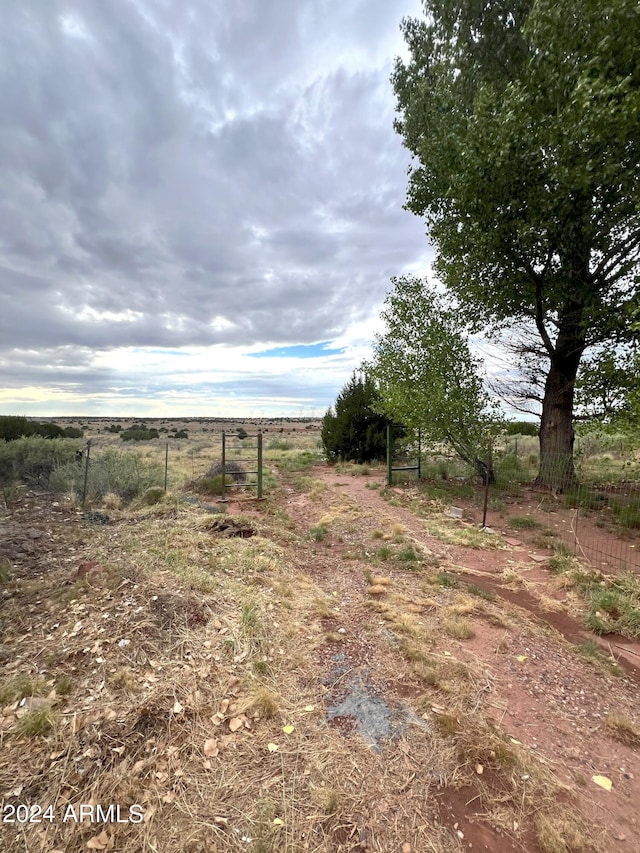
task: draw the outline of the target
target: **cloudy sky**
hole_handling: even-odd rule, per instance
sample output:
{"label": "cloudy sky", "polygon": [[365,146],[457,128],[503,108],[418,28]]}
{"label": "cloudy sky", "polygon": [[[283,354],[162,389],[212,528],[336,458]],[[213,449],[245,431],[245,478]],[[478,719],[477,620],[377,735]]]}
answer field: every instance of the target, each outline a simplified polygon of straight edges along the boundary
{"label": "cloudy sky", "polygon": [[404,49],[398,26],[403,16],[420,14],[420,0],[181,0],[0,0],[0,364],[0,414],[173,415],[321,415],[367,352],[391,275],[426,272],[432,255],[420,220],[402,209],[409,156],[392,128],[394,100],[389,78],[394,57]]}

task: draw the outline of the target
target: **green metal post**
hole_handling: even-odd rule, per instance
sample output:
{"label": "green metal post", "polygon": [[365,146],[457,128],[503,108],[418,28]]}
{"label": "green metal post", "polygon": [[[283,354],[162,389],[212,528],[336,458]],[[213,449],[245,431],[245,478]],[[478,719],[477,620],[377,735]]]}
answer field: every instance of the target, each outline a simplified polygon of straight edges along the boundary
{"label": "green metal post", "polygon": [[418,432],[418,480],[421,481],[421,430],[419,427]]}
{"label": "green metal post", "polygon": [[226,439],[225,432],[223,429],[222,434],[222,448],[221,453],[222,473],[222,477],[221,496],[224,501],[225,496],[226,474]]}
{"label": "green metal post", "polygon": [[387,423],[387,485],[391,487],[392,481],[392,437],[391,424]]}
{"label": "green metal post", "polygon": [[168,471],[168,460],[169,444],[167,441],[165,452],[165,466],[164,485],[164,489],[165,495],[167,491]]}
{"label": "green metal post", "polygon": [[83,489],[82,504],[83,510],[84,508],[86,499],[88,482],[88,478],[90,459],[90,452],[91,440],[87,441],[86,455],[86,459],[84,479]]}
{"label": "green metal post", "polygon": [[257,498],[262,499],[263,484],[262,473],[262,431],[258,431],[257,442],[258,459],[257,470]]}

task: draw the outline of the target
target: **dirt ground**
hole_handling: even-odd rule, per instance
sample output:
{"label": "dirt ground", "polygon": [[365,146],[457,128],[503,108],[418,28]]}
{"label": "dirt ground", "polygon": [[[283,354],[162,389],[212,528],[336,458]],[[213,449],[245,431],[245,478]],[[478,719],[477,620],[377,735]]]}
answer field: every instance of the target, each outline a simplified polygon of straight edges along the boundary
{"label": "dirt ground", "polygon": [[[640,831],[633,805],[640,796],[640,770],[637,750],[613,741],[603,732],[603,720],[613,711],[636,717],[640,672],[640,643],[615,636],[602,640],[587,631],[563,609],[567,599],[553,584],[539,548],[527,548],[522,536],[500,531],[497,513],[488,515],[504,548],[482,550],[442,544],[425,532],[422,520],[405,507],[389,505],[366,477],[343,476],[327,466],[315,470],[331,491],[355,500],[367,519],[357,534],[361,536],[389,522],[403,525],[413,542],[439,555],[444,568],[501,597],[506,612],[516,618],[512,630],[474,620],[474,638],[459,641],[443,638],[435,647],[461,661],[472,661],[486,673],[489,716],[553,770],[580,812],[591,822],[595,836],[600,826],[605,831],[598,849],[628,851],[640,849]],[[462,829],[466,843],[473,849],[500,851],[539,849],[531,840],[501,838],[474,808],[474,790],[444,792],[440,798],[442,820]],[[306,569],[328,590],[337,588],[339,600],[346,602],[354,622],[366,617],[357,611],[365,590],[354,572],[340,572],[339,552],[349,549],[349,542],[331,543],[323,553],[316,553]],[[570,644],[594,640],[624,668],[624,677],[612,677],[598,671],[570,651]],[[302,526],[311,524],[317,511],[307,496],[290,495],[287,504],[288,513]],[[519,565],[526,580],[526,588],[507,584],[502,577],[506,566]],[[591,782],[595,775],[612,779],[612,790],[608,792]],[[361,661],[356,647],[351,660],[354,668],[370,665],[371,656]]]}
{"label": "dirt ground", "polygon": [[[612,720],[639,721],[640,644],[617,637],[597,638],[582,628],[571,593],[558,584],[545,565],[550,553],[528,543],[527,532],[503,529],[497,514],[488,519],[493,529],[471,547],[455,532],[478,531],[468,507],[462,519],[444,517],[449,539],[429,533],[425,519],[411,508],[411,487],[386,490],[375,476],[351,476],[319,464],[301,478],[274,468],[279,490],[273,501],[226,504],[225,520],[238,519],[238,538],[256,532],[276,538],[280,565],[259,578],[248,567],[233,583],[259,590],[261,610],[272,615],[273,648],[261,642],[280,663],[288,698],[285,712],[251,714],[237,703],[249,646],[223,667],[233,620],[226,616],[227,587],[203,592],[181,579],[179,587],[153,548],[179,547],[174,509],[142,521],[100,512],[84,514],[50,497],[27,496],[0,519],[0,555],[11,567],[0,601],[1,661],[6,677],[30,670],[53,680],[63,663],[82,687],[52,696],[74,749],[55,731],[34,741],[14,734],[24,706],[10,701],[0,712],[0,792],[3,809],[52,793],[67,802],[87,791],[95,797],[108,773],[114,798],[127,775],[167,786],[176,749],[187,754],[189,731],[203,741],[202,719],[215,709],[227,735],[204,740],[204,767],[218,761],[220,779],[254,736],[264,755],[279,750],[282,737],[298,737],[295,772],[314,780],[322,742],[334,750],[321,767],[325,779],[339,763],[338,806],[315,803],[295,805],[309,823],[279,842],[276,830],[291,818],[286,810],[269,813],[270,835],[252,836],[229,827],[239,812],[240,785],[216,795],[227,811],[206,813],[206,783],[183,763],[174,783],[148,807],[143,831],[131,826],[124,842],[109,825],[74,835],[69,827],[0,825],[0,850],[255,851],[462,851],[573,853],[640,851],[640,770],[635,727],[622,738]],[[170,693],[172,738],[189,711],[195,728],[182,730],[182,741],[163,759],[161,734],[151,736],[161,687]],[[280,777],[247,751],[246,798],[254,800]],[[173,842],[172,827],[191,809],[205,841]],[[553,835],[545,835],[542,817],[551,811],[550,798],[562,806],[568,822]],[[197,516],[196,532],[223,538],[235,532],[215,517]],[[207,667],[213,672],[185,700],[179,684]],[[437,730],[450,735],[447,748],[428,759],[425,745]],[[167,659],[158,657],[150,638],[173,632]],[[124,671],[145,682],[146,694],[127,687]],[[281,726],[296,708],[300,717],[293,735]],[[191,563],[202,559],[204,548],[188,543]],[[472,729],[481,714],[483,748]],[[152,580],[135,579],[134,561]],[[130,753],[130,763],[118,770],[114,762]],[[195,789],[200,792],[206,820],[196,806]],[[514,792],[523,799],[520,814],[514,806]],[[88,597],[74,592],[80,579]],[[152,823],[165,813],[159,832]],[[106,670],[110,654],[118,664]],[[185,631],[174,632],[179,617]]]}

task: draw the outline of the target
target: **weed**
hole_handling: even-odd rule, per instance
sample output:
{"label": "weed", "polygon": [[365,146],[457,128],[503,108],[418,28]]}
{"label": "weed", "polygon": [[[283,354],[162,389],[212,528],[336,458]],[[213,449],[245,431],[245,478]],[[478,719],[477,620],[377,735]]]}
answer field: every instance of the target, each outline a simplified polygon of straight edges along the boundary
{"label": "weed", "polygon": [[466,587],[468,593],[488,601],[496,601],[496,595],[492,591],[486,590],[474,584],[467,584]]}
{"label": "weed", "polygon": [[239,711],[242,713],[256,713],[262,718],[270,719],[275,717],[281,712],[281,698],[277,693],[262,685],[258,685],[252,689],[244,701],[240,704]]}
{"label": "weed", "polygon": [[564,811],[551,814],[540,812],[534,816],[534,826],[536,839],[543,853],[585,853],[594,849],[589,836],[584,833],[580,819],[568,811]]}
{"label": "weed", "polygon": [[49,706],[29,711],[20,718],[15,727],[15,731],[18,736],[30,738],[41,737],[46,737],[51,731],[60,715]]}
{"label": "weed", "polygon": [[578,564],[574,557],[560,553],[555,553],[549,560],[549,569],[553,574],[558,575],[568,572],[576,568]]}
{"label": "weed", "polygon": [[10,565],[8,561],[4,559],[0,559],[0,584],[4,584],[8,583],[10,576],[9,569]]}
{"label": "weed", "polygon": [[540,523],[530,515],[525,515],[523,516],[512,516],[508,522],[510,526],[519,529],[532,529],[540,527]]}
{"label": "weed", "polygon": [[375,539],[382,539],[384,535],[382,531],[378,530],[374,530],[372,534],[372,538]]}
{"label": "weed", "polygon": [[41,677],[35,677],[27,675],[21,675],[0,684],[0,708],[26,697],[46,696],[50,692],[50,688],[46,681]]}
{"label": "weed", "polygon": [[320,524],[316,526],[309,529],[309,537],[315,541],[321,541],[325,539],[327,535],[328,531],[325,525]]}
{"label": "weed", "polygon": [[382,561],[387,561],[391,557],[393,553],[392,549],[388,546],[381,546],[380,548],[376,549],[375,554],[376,558]]}
{"label": "weed", "polygon": [[129,667],[122,667],[114,672],[109,679],[110,683],[115,687],[120,688],[129,692],[137,692],[139,689],[139,681],[134,675]]}
{"label": "weed", "polygon": [[460,640],[473,638],[475,635],[475,630],[468,620],[461,618],[451,618],[443,620],[442,626],[447,635]]}
{"label": "weed", "polygon": [[268,675],[271,671],[271,667],[268,661],[261,659],[252,661],[252,672],[256,675],[260,676],[264,676]]}
{"label": "weed", "polygon": [[71,691],[72,683],[70,678],[67,674],[63,674],[55,681],[55,691],[57,695],[61,696],[68,695]]}
{"label": "weed", "polygon": [[328,632],[325,636],[326,641],[332,643],[340,643],[344,641],[344,635],[337,632]]}
{"label": "weed", "polygon": [[640,746],[640,728],[634,724],[631,720],[622,714],[612,713],[605,719],[605,729],[610,736],[616,740],[629,746],[636,747]]}
{"label": "weed", "polygon": [[409,545],[397,553],[396,557],[400,562],[407,563],[414,563],[420,559],[419,555],[416,551],[413,546]]}
{"label": "weed", "polygon": [[436,575],[437,583],[441,586],[445,588],[456,588],[459,584],[458,580],[455,576],[445,572],[441,572]]}

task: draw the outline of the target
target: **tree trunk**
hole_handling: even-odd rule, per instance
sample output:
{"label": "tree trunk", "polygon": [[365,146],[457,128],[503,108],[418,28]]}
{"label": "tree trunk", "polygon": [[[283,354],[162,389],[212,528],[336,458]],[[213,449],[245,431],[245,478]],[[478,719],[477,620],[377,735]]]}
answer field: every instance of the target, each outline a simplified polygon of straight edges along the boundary
{"label": "tree trunk", "polygon": [[552,489],[563,490],[572,484],[576,478],[573,457],[574,438],[573,417],[573,406],[575,375],[569,377],[556,363],[552,363],[546,380],[540,427],[540,465],[537,483]]}

